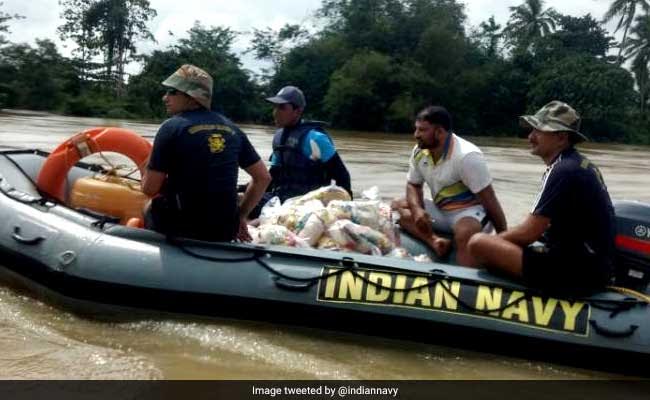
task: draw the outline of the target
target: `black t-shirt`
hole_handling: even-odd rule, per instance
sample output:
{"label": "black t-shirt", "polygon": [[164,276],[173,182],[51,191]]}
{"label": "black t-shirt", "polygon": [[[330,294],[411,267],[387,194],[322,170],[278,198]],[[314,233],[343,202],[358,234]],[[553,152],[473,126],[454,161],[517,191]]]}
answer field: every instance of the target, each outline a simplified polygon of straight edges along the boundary
{"label": "black t-shirt", "polygon": [[237,210],[237,184],[239,168],[246,168],[261,160],[245,134],[227,118],[217,113],[204,110],[196,110],[182,113],[169,119],[162,124],[155,138],[153,149],[148,167],[153,170],[166,173],[167,178],[161,194],[176,202],[182,211],[183,218],[189,218],[193,224],[205,225],[218,223],[235,223]]}
{"label": "black t-shirt", "polygon": [[585,250],[607,265],[611,265],[614,253],[615,220],[613,207],[603,179],[597,167],[572,147],[561,153],[549,167],[543,179],[542,188],[533,210],[533,214],[550,218],[550,226],[544,234],[544,240],[549,248],[559,248],[574,254],[580,254]]}

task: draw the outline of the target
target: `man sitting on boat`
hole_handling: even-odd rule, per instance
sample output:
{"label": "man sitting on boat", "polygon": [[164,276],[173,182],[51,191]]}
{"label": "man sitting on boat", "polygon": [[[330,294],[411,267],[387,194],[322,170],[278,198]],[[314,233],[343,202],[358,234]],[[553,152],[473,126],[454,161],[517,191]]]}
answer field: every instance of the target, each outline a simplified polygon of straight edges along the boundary
{"label": "man sitting on boat", "polygon": [[[532,154],[539,156],[548,167],[542,181],[542,187],[531,213],[522,224],[495,236],[479,234],[472,237],[469,244],[470,254],[486,266],[524,280],[528,285],[554,289],[591,289],[603,287],[609,282],[613,268],[615,224],[613,207],[601,174],[595,165],[577,151],[574,145],[587,139],[579,130],[580,118],[574,109],[560,101],[553,101],[542,108],[534,115],[520,116],[520,125],[532,130],[528,137]],[[533,244],[536,240],[544,243]]]}
{"label": "man sitting on boat", "polygon": [[[484,230],[488,231],[492,229],[491,222],[498,233],[506,229],[506,220],[499,202],[492,187],[492,180],[482,153],[478,147],[452,132],[452,117],[444,107],[432,106],[424,109],[416,116],[414,137],[417,141],[410,158],[405,199],[396,200],[392,207],[400,212],[400,225],[408,232],[427,243],[439,256],[443,256],[449,251],[451,244],[450,240],[437,235],[434,230],[453,233],[457,250],[457,260],[460,265],[475,266],[476,262],[467,250],[467,243],[474,234]],[[431,191],[433,202],[425,201],[422,193],[425,182]]]}
{"label": "man sitting on boat", "polygon": [[[249,213],[261,198],[271,178],[263,162],[245,134],[240,129],[224,116],[211,110],[213,81],[208,73],[193,65],[184,65],[162,83],[168,89],[163,97],[167,111],[172,117],[162,124],[155,138],[153,149],[142,182],[143,193],[154,197],[145,213],[145,227],[170,235],[212,241],[250,240],[246,222]],[[251,177],[251,181],[238,207],[237,186],[238,173],[241,166]]]}
{"label": "man sitting on boat", "polygon": [[273,137],[273,151],[270,161],[270,172],[272,179],[268,192],[251,216],[257,216],[266,202],[273,197],[278,196],[282,202],[290,198],[300,196],[324,186],[328,186],[333,179],[338,186],[343,188],[352,196],[350,175],[336,149],[332,139],[324,129],[323,123],[302,120],[306,104],[305,96],[299,88],[292,86],[285,86],[275,96],[265,99],[274,105],[273,114],[275,124],[278,128]]}

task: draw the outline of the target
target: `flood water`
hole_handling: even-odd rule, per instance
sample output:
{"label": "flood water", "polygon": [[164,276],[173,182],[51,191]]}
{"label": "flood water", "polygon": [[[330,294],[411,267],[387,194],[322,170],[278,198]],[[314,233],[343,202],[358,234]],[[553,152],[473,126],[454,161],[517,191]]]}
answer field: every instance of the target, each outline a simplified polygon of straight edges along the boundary
{"label": "flood water", "polygon": [[[0,379],[604,379],[613,376],[600,372],[439,346],[245,321],[156,318],[145,318],[127,322],[101,322],[77,316],[37,298],[8,283],[0,283]],[[351,173],[354,192],[358,193],[373,186],[379,186],[381,196],[387,199],[403,194],[409,153],[414,143],[409,135],[333,131],[333,136],[340,153]],[[494,181],[494,186],[511,225],[520,222],[528,213],[545,168],[541,161],[528,153],[525,139],[473,138],[485,153]],[[129,128],[150,139],[155,136],[158,124],[65,117],[41,113],[0,111],[0,147],[23,147],[50,150],[73,134],[89,127],[111,125]],[[581,150],[601,168],[613,199],[633,199],[650,202],[650,147],[590,144]],[[261,156],[266,159],[270,152],[272,127],[242,126]]]}

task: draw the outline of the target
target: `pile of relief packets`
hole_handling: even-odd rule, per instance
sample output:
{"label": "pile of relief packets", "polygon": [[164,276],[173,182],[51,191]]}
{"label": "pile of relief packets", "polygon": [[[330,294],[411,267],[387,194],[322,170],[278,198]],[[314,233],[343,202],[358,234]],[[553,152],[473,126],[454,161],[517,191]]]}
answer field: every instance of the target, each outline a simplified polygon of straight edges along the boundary
{"label": "pile of relief packets", "polygon": [[[365,192],[362,200],[351,201],[349,194],[342,188],[332,185],[308,193],[300,197],[287,200],[283,205],[277,197],[270,200],[263,209],[257,227],[249,226],[249,231],[255,244],[263,244],[355,252],[380,256],[384,255],[401,258],[412,258],[406,249],[399,247],[399,231],[394,223],[390,206],[386,203],[378,200],[378,188],[373,188]],[[425,262],[431,260],[426,256],[416,256],[414,260]]]}

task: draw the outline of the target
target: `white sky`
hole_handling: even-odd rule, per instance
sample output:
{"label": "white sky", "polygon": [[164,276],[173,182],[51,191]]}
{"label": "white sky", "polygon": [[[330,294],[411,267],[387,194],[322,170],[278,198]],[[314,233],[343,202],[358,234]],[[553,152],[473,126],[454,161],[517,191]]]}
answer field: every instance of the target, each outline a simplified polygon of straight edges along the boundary
{"label": "white sky", "polygon": [[[150,0],[151,7],[157,11],[159,15],[148,25],[158,42],[139,45],[139,51],[147,53],[156,48],[163,49],[184,35],[196,20],[204,26],[228,26],[239,32],[250,32],[254,28],[262,29],[266,27],[278,28],[287,23],[298,23],[309,29],[315,24],[314,13],[320,6],[322,0]],[[4,3],[0,10],[6,13],[24,15],[25,19],[10,22],[9,41],[34,43],[35,38],[49,38],[59,45],[60,51],[65,55],[69,55],[74,45],[70,43],[62,43],[55,31],[62,22],[60,16],[62,9],[57,0],[0,0]],[[521,4],[524,0],[464,0],[470,25],[474,26],[494,15],[497,23],[505,25],[509,15],[508,7]],[[591,13],[594,18],[601,19],[612,0],[546,0],[546,7],[553,7],[560,12],[567,15],[580,16]],[[255,70],[259,69],[259,65],[252,57],[240,55],[245,67]],[[235,45],[234,51],[240,52],[247,47],[249,36],[243,36]],[[611,23],[608,27],[613,32],[613,27]],[[170,36],[168,32],[173,32],[174,36]]]}

